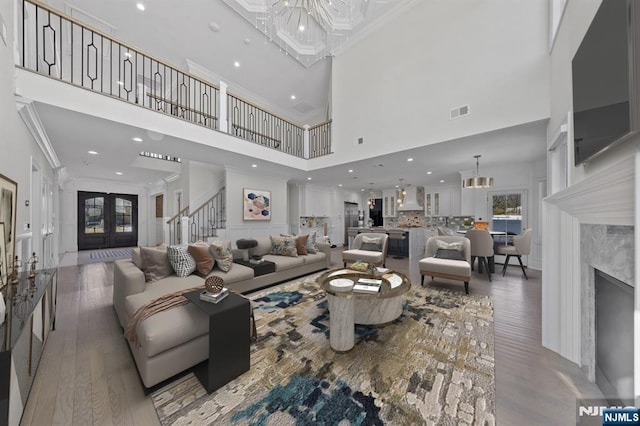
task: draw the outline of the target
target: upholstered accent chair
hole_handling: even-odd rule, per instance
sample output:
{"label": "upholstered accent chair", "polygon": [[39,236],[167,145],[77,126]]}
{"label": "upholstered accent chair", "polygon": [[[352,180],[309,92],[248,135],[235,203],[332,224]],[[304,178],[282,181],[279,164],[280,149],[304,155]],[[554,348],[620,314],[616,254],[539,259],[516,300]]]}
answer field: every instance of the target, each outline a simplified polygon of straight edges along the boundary
{"label": "upholstered accent chair", "polygon": [[454,234],[452,229],[440,226],[441,227],[437,227],[437,231],[439,236],[453,236]]}
{"label": "upholstered accent chair", "polygon": [[494,257],[494,248],[493,250],[494,243],[493,239],[488,231],[483,229],[471,229],[466,232],[466,237],[469,239],[471,247],[471,268],[473,271],[473,267],[476,257],[478,260],[478,269],[481,274],[483,267],[485,268],[490,282],[491,280],[491,272],[489,268],[489,258]]}
{"label": "upholstered accent chair", "polygon": [[348,263],[352,263],[356,261],[360,261],[385,266],[387,254],[389,235],[381,233],[359,233],[354,239],[350,249],[342,252],[342,257],[345,268]]}
{"label": "upholstered accent chair", "polygon": [[424,276],[436,277],[460,281],[464,282],[466,295],[469,293],[469,284],[471,276],[471,248],[469,239],[462,236],[435,236],[428,238],[425,249],[425,257],[419,261],[419,268],[421,276],[421,284],[424,285]]}
{"label": "upholstered accent chair", "polygon": [[513,245],[501,245],[497,246],[497,254],[506,255],[502,273],[503,277],[505,275],[509,262],[511,256],[516,256],[519,262],[522,271],[526,279],[529,280],[527,275],[520,256],[531,254],[530,253],[532,238],[532,228],[527,228],[520,234],[513,237]]}

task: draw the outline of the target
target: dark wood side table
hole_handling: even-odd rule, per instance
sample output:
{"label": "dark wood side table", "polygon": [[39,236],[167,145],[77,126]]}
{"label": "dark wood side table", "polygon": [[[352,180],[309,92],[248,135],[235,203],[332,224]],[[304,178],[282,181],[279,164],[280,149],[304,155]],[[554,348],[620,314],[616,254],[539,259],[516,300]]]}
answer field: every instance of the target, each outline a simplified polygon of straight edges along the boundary
{"label": "dark wood side table", "polygon": [[250,369],[250,323],[251,309],[249,300],[234,293],[230,293],[226,298],[215,304],[203,301],[199,298],[201,289],[183,294],[187,299],[209,316],[209,359],[195,367],[195,374],[209,394],[213,392]]}
{"label": "dark wood side table", "polygon": [[275,263],[270,261],[264,260],[260,263],[254,264],[249,261],[245,261],[241,259],[238,259],[233,262],[254,269],[254,277],[255,277],[275,272]]}

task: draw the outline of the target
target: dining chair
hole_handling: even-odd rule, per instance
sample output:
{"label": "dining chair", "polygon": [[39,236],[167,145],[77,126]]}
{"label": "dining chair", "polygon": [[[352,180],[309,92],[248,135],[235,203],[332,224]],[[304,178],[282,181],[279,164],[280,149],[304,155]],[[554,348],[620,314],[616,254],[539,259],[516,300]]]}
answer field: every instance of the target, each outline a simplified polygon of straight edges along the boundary
{"label": "dining chair", "polygon": [[518,260],[523,273],[528,281],[528,277],[521,259],[521,256],[528,255],[530,254],[532,238],[532,228],[527,228],[520,234],[513,237],[513,245],[504,245],[497,246],[497,254],[506,255],[502,273],[503,277],[505,275],[509,262],[511,256],[516,256]]}
{"label": "dining chair", "polygon": [[489,258],[494,257],[494,242],[489,231],[482,229],[471,229],[466,232],[466,236],[470,241],[471,267],[473,271],[474,260],[478,257],[478,269],[481,274],[483,267],[486,269],[489,280],[491,282],[491,271],[489,265]]}

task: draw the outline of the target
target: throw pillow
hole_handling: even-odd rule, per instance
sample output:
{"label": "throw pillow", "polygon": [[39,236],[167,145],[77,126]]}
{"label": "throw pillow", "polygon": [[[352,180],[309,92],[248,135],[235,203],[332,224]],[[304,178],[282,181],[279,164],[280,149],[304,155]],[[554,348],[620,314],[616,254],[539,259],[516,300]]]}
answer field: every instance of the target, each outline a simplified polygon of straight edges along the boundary
{"label": "throw pillow", "polygon": [[186,277],[195,271],[196,267],[196,260],[190,255],[186,246],[181,246],[175,245],[167,247],[167,254],[172,267],[178,277]]}
{"label": "throw pillow", "polygon": [[315,232],[312,234],[310,234],[308,239],[307,240],[306,246],[307,252],[311,254],[315,254],[319,251],[318,247],[316,243],[316,238],[317,234]]}
{"label": "throw pillow", "polygon": [[466,259],[462,251],[457,250],[445,249],[438,249],[435,255],[433,256],[436,258],[454,260],[459,260],[466,261]]}
{"label": "throw pillow", "polygon": [[209,250],[212,256],[215,260],[218,266],[223,272],[227,272],[230,270],[233,263],[233,256],[229,249],[222,243],[213,243],[209,246]]}
{"label": "throw pillow", "polygon": [[440,240],[437,240],[437,248],[441,249],[450,250],[455,250],[462,251],[463,249],[463,242],[454,242],[448,243],[444,241]]}
{"label": "throw pillow", "polygon": [[161,246],[159,247],[141,247],[140,249],[144,273],[146,282],[153,282],[159,280],[172,274],[173,270],[168,258],[166,246]]}
{"label": "throw pillow", "polygon": [[188,246],[188,251],[194,258],[196,262],[196,272],[202,276],[206,276],[213,268],[215,264],[215,261],[209,250],[209,245],[204,242],[197,242]]}
{"label": "throw pillow", "polygon": [[309,236],[308,234],[304,235],[301,235],[296,238],[296,248],[298,255],[307,255],[308,251],[306,247]]}
{"label": "throw pillow", "polygon": [[382,241],[382,237],[371,237],[363,235],[360,240],[364,243],[368,243],[379,244],[381,245]]}
{"label": "throw pillow", "polygon": [[271,254],[276,255],[288,256],[293,257],[297,257],[298,253],[296,247],[296,238],[290,237],[283,237],[271,236]]}
{"label": "throw pillow", "polygon": [[381,252],[382,249],[380,245],[375,243],[362,243],[360,247],[360,250],[373,251]]}

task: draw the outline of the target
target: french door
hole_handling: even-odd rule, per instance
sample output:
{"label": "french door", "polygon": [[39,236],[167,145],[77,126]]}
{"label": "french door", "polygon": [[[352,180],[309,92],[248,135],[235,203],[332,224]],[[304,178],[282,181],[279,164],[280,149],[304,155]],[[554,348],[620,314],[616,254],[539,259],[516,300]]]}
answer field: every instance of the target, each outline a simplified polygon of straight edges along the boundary
{"label": "french door", "polygon": [[113,194],[78,191],[78,250],[83,250],[103,248],[124,247],[136,246],[138,237],[138,202],[137,195]]}
{"label": "french door", "polygon": [[[491,222],[489,227],[494,231],[506,231],[507,237],[495,236],[494,241],[499,244],[506,244],[510,241],[512,236],[521,233],[523,229],[527,228],[527,190],[510,190],[508,191],[490,191],[488,194],[489,217]],[[499,256],[496,262],[503,262],[503,256]]]}

